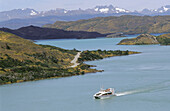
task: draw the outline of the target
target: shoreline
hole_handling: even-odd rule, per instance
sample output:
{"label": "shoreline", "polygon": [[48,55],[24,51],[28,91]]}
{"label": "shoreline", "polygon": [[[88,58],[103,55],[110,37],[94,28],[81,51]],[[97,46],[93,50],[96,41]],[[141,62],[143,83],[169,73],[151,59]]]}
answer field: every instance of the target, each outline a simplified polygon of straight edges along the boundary
{"label": "shoreline", "polygon": [[[75,74],[63,76],[58,76],[45,78],[41,78],[32,80],[25,80],[27,81],[22,80],[18,80],[15,82],[8,82],[1,84],[0,85],[5,85],[18,83],[27,82],[36,81],[48,79],[54,79],[68,77],[75,76],[84,75],[90,73],[104,72],[104,70],[91,69],[91,67],[96,67],[98,66],[90,65],[88,66],[90,66],[89,70],[85,71],[87,72],[82,71],[85,73],[81,74]],[[132,54],[128,54],[130,55],[139,54],[142,52],[136,52],[130,51],[134,53]],[[84,63],[78,63],[80,64],[77,66],[72,68],[75,69],[73,68],[77,68],[82,64],[83,64],[85,63],[84,62],[88,62],[86,61],[83,62]],[[107,58],[116,57],[115,55],[113,56],[104,57],[103,59]],[[129,56],[127,55],[118,55],[121,56]],[[103,60],[101,59],[95,59],[98,60]],[[90,61],[94,61],[96,60],[92,60]],[[84,65],[89,65],[87,64],[86,64]]]}
{"label": "shoreline", "polygon": [[68,77],[76,76],[80,76],[91,73],[103,72],[105,70],[97,70],[94,72],[86,72],[85,74],[77,75],[77,74],[65,76],[59,76],[46,78],[42,78],[38,79],[25,81],[21,80],[18,80],[17,82],[11,83],[13,82],[9,82],[2,84],[0,84],[0,86],[12,84],[22,83],[27,82],[37,81],[49,79],[56,79]]}

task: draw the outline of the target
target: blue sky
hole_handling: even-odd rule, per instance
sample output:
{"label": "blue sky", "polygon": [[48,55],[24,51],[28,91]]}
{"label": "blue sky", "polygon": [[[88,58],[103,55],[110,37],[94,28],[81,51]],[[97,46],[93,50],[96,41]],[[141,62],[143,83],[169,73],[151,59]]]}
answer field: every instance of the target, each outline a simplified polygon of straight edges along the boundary
{"label": "blue sky", "polygon": [[97,5],[108,5],[112,4],[113,6],[117,6],[123,8],[133,11],[134,10],[141,10],[145,8],[153,9],[158,8],[165,5],[170,5],[170,0],[0,0],[0,11],[5,11],[13,9],[24,8],[31,8],[35,9],[39,11],[43,11],[51,9],[59,8],[72,9],[76,9],[80,8],[85,9],[94,7]]}

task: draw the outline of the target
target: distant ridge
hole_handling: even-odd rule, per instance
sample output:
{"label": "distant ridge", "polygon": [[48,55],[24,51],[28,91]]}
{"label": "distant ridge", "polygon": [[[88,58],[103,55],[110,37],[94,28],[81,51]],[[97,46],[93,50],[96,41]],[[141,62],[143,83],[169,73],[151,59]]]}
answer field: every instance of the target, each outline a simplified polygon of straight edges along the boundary
{"label": "distant ridge", "polygon": [[110,33],[115,33],[120,32],[128,34],[132,34],[151,33],[161,33],[170,32],[170,15],[162,16],[137,16],[128,15],[124,15],[117,17],[118,16],[103,17],[99,17],[91,19],[75,21],[66,22],[64,21],[57,21],[53,24],[48,24],[43,27],[54,28],[55,28],[67,30],[81,31],[98,32],[103,34]]}
{"label": "distant ridge", "polygon": [[26,39],[36,40],[43,39],[85,39],[90,38],[103,37],[107,35],[105,34],[101,34],[96,32],[92,32],[78,31],[67,31],[60,29],[43,28],[35,26],[26,26],[28,27],[24,27],[14,30],[6,28],[0,28],[0,31],[8,32],[19,36]]}

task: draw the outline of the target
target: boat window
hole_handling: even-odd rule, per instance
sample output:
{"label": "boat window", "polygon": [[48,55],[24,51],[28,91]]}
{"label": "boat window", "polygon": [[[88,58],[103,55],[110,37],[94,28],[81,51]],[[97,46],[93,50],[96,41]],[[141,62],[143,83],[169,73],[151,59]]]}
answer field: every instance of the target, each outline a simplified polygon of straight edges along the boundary
{"label": "boat window", "polygon": [[99,93],[95,95],[100,95],[102,93]]}
{"label": "boat window", "polygon": [[108,94],[104,94],[102,95],[106,95]]}

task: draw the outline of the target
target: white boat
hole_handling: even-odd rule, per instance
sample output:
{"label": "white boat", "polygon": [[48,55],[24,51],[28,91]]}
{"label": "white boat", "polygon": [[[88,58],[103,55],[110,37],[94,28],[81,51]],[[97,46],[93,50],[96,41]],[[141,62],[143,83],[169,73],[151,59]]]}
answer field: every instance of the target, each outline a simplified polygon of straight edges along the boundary
{"label": "white boat", "polygon": [[95,94],[94,93],[94,98],[97,99],[102,99],[109,98],[113,96],[116,96],[114,89],[112,88],[105,89],[101,88],[101,90]]}

